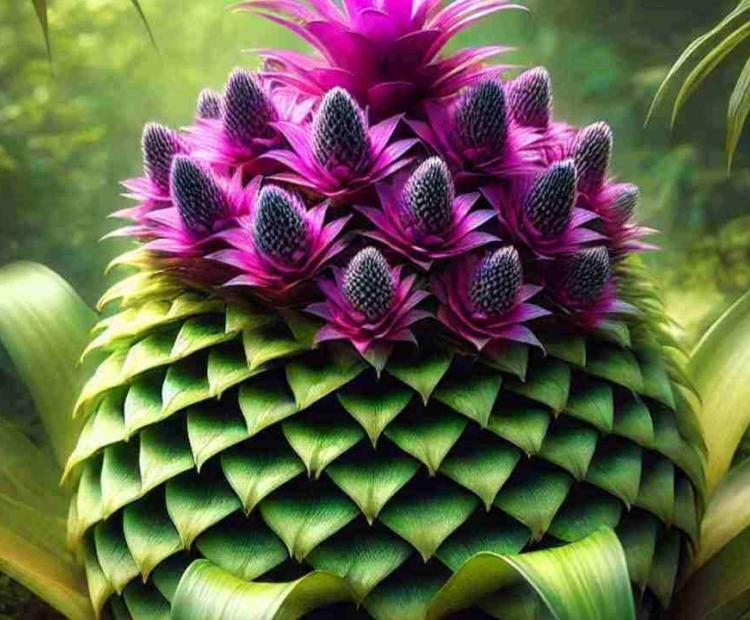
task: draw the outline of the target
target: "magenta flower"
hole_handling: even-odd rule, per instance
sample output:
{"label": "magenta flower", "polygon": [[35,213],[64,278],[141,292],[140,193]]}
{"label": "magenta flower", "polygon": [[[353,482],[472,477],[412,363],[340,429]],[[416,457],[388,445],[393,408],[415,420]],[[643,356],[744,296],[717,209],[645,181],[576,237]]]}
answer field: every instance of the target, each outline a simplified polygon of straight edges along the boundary
{"label": "magenta flower", "polygon": [[271,84],[260,77],[242,69],[236,69],[228,79],[223,98],[210,91],[204,91],[199,98],[196,123],[189,131],[194,157],[211,165],[216,169],[230,172],[241,168],[247,176],[252,176],[261,170],[258,158],[271,149],[280,147],[284,141],[274,126],[277,122],[302,123],[307,119],[314,103],[313,99],[304,96],[296,90]]}
{"label": "magenta flower", "polygon": [[325,95],[311,122],[304,126],[289,122],[280,122],[275,125],[288,141],[291,150],[282,149],[269,152],[267,158],[283,164],[287,171],[275,174],[272,178],[311,190],[331,198],[342,198],[386,177],[408,164],[409,160],[401,157],[418,142],[409,138],[388,144],[400,121],[400,117],[393,117],[370,128],[364,113],[345,90],[336,87]]}
{"label": "magenta flower", "polygon": [[248,192],[248,212],[237,220],[235,226],[218,234],[217,238],[229,247],[209,255],[208,258],[228,266],[238,274],[223,285],[227,287],[250,287],[262,298],[277,305],[298,305],[308,299],[315,289],[311,281],[329,261],[344,249],[346,243],[340,237],[349,217],[341,218],[325,225],[328,204],[324,203],[307,210],[299,197],[276,186],[266,186],[261,189],[259,177]]}
{"label": "magenta flower", "polygon": [[381,207],[361,207],[357,209],[368,218],[375,228],[365,235],[386,245],[396,252],[406,257],[426,271],[431,268],[433,261],[455,257],[497,240],[496,236],[476,230],[495,216],[494,211],[490,209],[471,211],[480,196],[477,192],[455,197],[455,188],[448,168],[441,159],[434,157],[424,162],[408,179],[404,176],[392,186],[381,184],[377,186]]}
{"label": "magenta flower", "polygon": [[583,226],[597,218],[597,214],[589,210],[575,207],[577,196],[577,180],[575,164],[571,159],[555,163],[532,179],[523,179],[511,184],[489,186],[482,189],[484,195],[497,212],[505,235],[530,249],[540,258],[549,258],[557,255],[571,253],[586,243],[603,240],[603,235]]}
{"label": "magenta flower", "polygon": [[303,38],[320,52],[320,57],[311,57],[294,52],[269,49],[258,51],[267,62],[269,76],[314,95],[320,95],[335,87],[342,87],[349,91],[363,107],[369,107],[377,120],[408,111],[425,99],[449,96],[484,71],[483,61],[508,49],[499,46],[469,48],[443,58],[437,56],[454,36],[480,19],[505,9],[522,8],[506,0],[455,0],[442,7],[442,0],[345,0],[342,6],[333,0],[309,0],[305,2],[291,2],[287,0],[249,0],[239,5],[286,27]]}
{"label": "magenta flower", "polygon": [[379,372],[384,366],[396,342],[417,342],[410,328],[416,322],[433,315],[416,307],[429,295],[424,291],[414,289],[415,275],[402,278],[402,267],[391,269],[383,255],[376,248],[368,247],[357,253],[344,270],[333,267],[334,280],[324,279],[319,280],[319,287],[326,301],[308,306],[308,311],[324,319],[326,323],[318,332],[315,341],[348,340]]}
{"label": "magenta flower", "polygon": [[541,135],[535,128],[517,125],[508,109],[505,88],[498,77],[487,77],[470,86],[464,93],[450,101],[431,101],[425,104],[427,121],[411,120],[409,124],[418,136],[433,150],[442,156],[459,180],[475,177],[504,177],[533,172],[539,169],[542,163],[537,152]]}
{"label": "magenta flower", "polygon": [[523,283],[523,270],[518,251],[513,246],[506,246],[483,256],[478,254],[467,255],[452,265],[443,273],[432,280],[432,288],[441,303],[437,317],[449,330],[490,356],[502,349],[504,341],[513,341],[542,347],[538,339],[524,323],[551,314],[547,310],[528,301],[541,291],[541,287]]}
{"label": "magenta flower", "polygon": [[606,321],[617,315],[635,314],[637,310],[631,305],[618,299],[616,283],[612,272],[610,256],[605,246],[597,246],[581,250],[555,266],[548,275],[549,284],[548,288],[557,303],[561,305],[574,321],[585,328],[592,329],[599,327]]}

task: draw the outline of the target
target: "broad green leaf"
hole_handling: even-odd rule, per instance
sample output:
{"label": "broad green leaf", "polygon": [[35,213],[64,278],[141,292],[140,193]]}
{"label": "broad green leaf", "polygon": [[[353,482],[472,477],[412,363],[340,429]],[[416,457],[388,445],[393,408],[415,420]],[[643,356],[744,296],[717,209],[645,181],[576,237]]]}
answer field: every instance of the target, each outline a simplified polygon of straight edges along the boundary
{"label": "broad green leaf", "polygon": [[360,384],[352,384],[337,392],[337,397],[340,403],[347,411],[365,430],[373,446],[377,446],[377,442],[384,429],[407,407],[414,394],[407,388],[400,385],[391,385],[382,379],[376,383],[367,382]]}
{"label": "broad green leaf", "polygon": [[386,503],[406,484],[414,477],[420,465],[414,460],[404,456],[396,456],[380,455],[374,452],[363,457],[339,460],[328,468],[327,472],[335,484],[355,502],[371,525]]}
{"label": "broad green leaf", "polygon": [[288,558],[287,550],[282,542],[261,522],[254,522],[241,518],[211,529],[196,540],[196,545],[202,555],[217,566],[246,581],[252,581],[279,565]]}
{"label": "broad green leaf", "polygon": [[613,427],[614,411],[614,402],[612,389],[607,383],[592,381],[587,382],[585,386],[574,388],[569,398],[565,409],[566,413],[592,425],[603,432],[611,432]]}
{"label": "broad green leaf", "polygon": [[260,513],[266,523],[286,545],[290,555],[300,562],[318,545],[341,529],[358,516],[359,512],[355,505],[339,493],[327,492],[319,492],[304,494],[288,492],[281,490],[260,503]]}
{"label": "broad green leaf", "polygon": [[385,506],[380,516],[380,521],[400,536],[409,542],[418,550],[425,562],[432,557],[439,546],[459,527],[465,522],[478,506],[479,502],[476,497],[455,487],[433,488],[430,493],[416,495],[401,493]]}
{"label": "broad green leaf", "polygon": [[568,400],[571,380],[571,370],[568,364],[559,360],[548,358],[534,365],[530,370],[524,383],[516,379],[508,383],[508,390],[548,406],[555,412],[562,412]]}
{"label": "broad green leaf", "polygon": [[204,463],[214,456],[226,450],[230,447],[248,438],[249,434],[243,417],[237,408],[225,403],[204,403],[189,409],[187,415],[187,432],[194,460],[199,471]]}
{"label": "broad green leaf", "polygon": [[616,535],[611,530],[602,529],[581,541],[556,548],[516,555],[498,555],[490,553],[480,553],[465,563],[440,590],[431,605],[427,619],[444,618],[469,607],[482,598],[500,589],[517,583],[522,578],[534,588],[556,619],[563,620],[609,620],[613,618],[635,620],[635,611],[624,553]]}
{"label": "broad green leaf", "polygon": [[289,363],[286,367],[287,380],[293,392],[297,408],[301,410],[306,408],[355,379],[365,368],[365,364],[352,352],[338,348],[329,350],[332,354],[324,356],[312,356]]}
{"label": "broad green leaf", "polygon": [[295,620],[318,607],[324,607],[335,603],[355,599],[354,593],[342,578],[323,572],[312,572],[293,582],[279,583],[264,583],[246,582],[206,560],[196,560],[190,566],[181,579],[174,597],[171,620],[204,620],[208,618],[221,618],[225,620],[248,620],[248,610],[253,610],[253,617],[279,620]]}
{"label": "broad green leaf", "polygon": [[241,387],[238,398],[241,411],[245,419],[250,437],[254,436],[262,430],[296,413],[297,408],[293,397],[284,383],[274,377],[264,375],[260,379],[246,383]]}
{"label": "broad green leaf", "polygon": [[524,582],[506,587],[482,599],[478,606],[493,617],[498,618],[508,617],[514,620],[549,620],[554,618],[531,586]]}
{"label": "broad green leaf", "polygon": [[[58,463],[63,466],[72,451],[81,428],[81,422],[73,421],[71,414],[83,377],[78,362],[87,342],[89,332],[95,320],[94,314],[64,280],[43,266],[32,263],[16,263],[0,269],[0,342],[5,348],[32,396]],[[36,7],[41,10],[41,2]]]}
{"label": "broad green leaf", "polygon": [[427,403],[431,395],[451,365],[452,354],[446,351],[436,350],[421,350],[417,352],[405,353],[393,357],[389,360],[386,370],[392,375],[416,391],[422,397],[423,403]]}
{"label": "broad green leaf", "polygon": [[48,58],[51,62],[51,48],[49,34],[49,30],[47,10],[47,0],[31,0],[38,19],[43,35],[47,52]]}
{"label": "broad green leaf", "polygon": [[299,459],[289,448],[283,449],[265,447],[261,450],[255,449],[248,449],[244,447],[223,453],[221,457],[221,464],[225,477],[241,501],[245,512],[248,514],[269,494],[304,471],[304,465]]}
{"label": "broad green leaf", "polygon": [[706,484],[709,494],[717,487],[728,471],[736,450],[750,423],[750,383],[747,379],[747,369],[750,365],[750,293],[747,293],[734,304],[708,331],[694,350],[689,369],[703,403],[703,408],[699,415],[707,450]]}
{"label": "broad green leaf", "polygon": [[282,424],[282,430],[289,444],[305,464],[309,476],[317,479],[327,466],[363,439],[365,434],[361,427],[347,416],[329,416],[317,412],[302,418],[298,417]]}
{"label": "broad green leaf", "polygon": [[734,155],[748,115],[750,111],[750,58],[744,66],[740,75],[735,85],[729,101],[727,115],[727,125],[726,148],[728,160],[728,170],[731,171]]}
{"label": "broad green leaf", "polygon": [[506,410],[501,406],[491,415],[487,429],[520,448],[529,455],[535,454],[540,451],[551,421],[550,415],[543,409],[535,407],[523,407],[513,406]]}
{"label": "broad green leaf", "polygon": [[448,406],[485,427],[491,414],[502,384],[502,375],[481,365],[477,365],[472,367],[455,372],[450,372],[434,393],[434,397]]}
{"label": "broad green leaf", "polygon": [[410,545],[392,535],[376,530],[369,530],[364,534],[360,534],[355,537],[327,541],[318,546],[307,558],[314,568],[340,576],[353,588],[359,600],[364,599],[370,591],[407,560],[413,551]]}

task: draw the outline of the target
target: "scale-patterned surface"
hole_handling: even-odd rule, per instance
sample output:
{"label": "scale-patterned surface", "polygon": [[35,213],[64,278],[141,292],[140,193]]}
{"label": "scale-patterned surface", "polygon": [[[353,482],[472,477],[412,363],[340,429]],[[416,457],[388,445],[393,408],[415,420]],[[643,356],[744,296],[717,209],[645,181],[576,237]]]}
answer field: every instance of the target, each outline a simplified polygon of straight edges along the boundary
{"label": "scale-patterned surface", "polygon": [[[604,524],[616,529],[624,545],[635,591],[642,604],[667,604],[673,589],[679,560],[696,538],[703,476],[702,452],[694,430],[691,392],[681,373],[676,344],[641,327],[620,325],[596,336],[540,334],[548,354],[512,346],[497,366],[439,347],[398,351],[380,377],[352,351],[337,346],[311,349],[316,326],[298,314],[272,314],[172,290],[142,274],[112,291],[107,300],[119,299],[125,309],[101,323],[90,350],[105,357],[83,392],[75,413],[88,419],[65,474],[77,488],[70,512],[70,538],[82,554],[96,611],[147,619],[168,617],[177,582],[192,559],[204,557],[246,581],[288,581],[318,568],[345,577],[359,599],[362,617],[416,619],[448,577],[476,552],[514,553],[580,539]],[[478,603],[478,615],[509,608],[531,594],[512,589]],[[661,312],[650,296],[639,296],[645,314]]]}

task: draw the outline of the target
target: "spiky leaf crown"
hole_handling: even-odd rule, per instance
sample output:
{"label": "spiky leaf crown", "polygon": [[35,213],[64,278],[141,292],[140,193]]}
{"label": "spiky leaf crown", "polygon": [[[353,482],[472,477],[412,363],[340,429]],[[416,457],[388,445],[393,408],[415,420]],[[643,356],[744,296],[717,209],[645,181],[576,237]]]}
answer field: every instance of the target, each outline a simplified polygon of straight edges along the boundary
{"label": "spiky leaf crown", "polygon": [[419,166],[409,179],[404,189],[404,201],[413,222],[421,232],[437,234],[444,232],[451,223],[453,218],[453,202],[455,195],[455,190],[452,178],[447,166],[441,159],[434,157],[427,160]]}
{"label": "spiky leaf crown", "polygon": [[369,247],[357,253],[347,266],[344,276],[343,287],[344,293],[351,304],[357,309],[365,314],[369,320],[376,320],[384,315],[392,305],[394,294],[394,284],[390,268],[387,261],[377,249]]}

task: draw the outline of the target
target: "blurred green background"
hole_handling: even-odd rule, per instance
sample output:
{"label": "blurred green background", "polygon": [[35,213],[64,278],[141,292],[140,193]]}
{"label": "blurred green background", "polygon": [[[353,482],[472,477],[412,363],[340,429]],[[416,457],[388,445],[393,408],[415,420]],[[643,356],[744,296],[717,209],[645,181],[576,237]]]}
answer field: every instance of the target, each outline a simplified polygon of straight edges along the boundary
{"label": "blurred green background", "polygon": [[[254,66],[256,59],[245,49],[270,46],[300,46],[284,30],[246,14],[232,14],[226,0],[140,0],[161,51],[152,48],[139,17],[128,0],[51,0],[49,18],[53,60],[50,66],[31,1],[3,0],[0,9],[0,264],[20,259],[41,261],[63,274],[91,304],[105,288],[104,267],[124,246],[98,239],[115,226],[106,214],[128,204],[120,195],[119,180],[140,173],[140,132],[145,121],[155,120],[177,126],[190,122],[197,94],[204,85],[219,88],[234,65]],[[642,128],[646,112],[661,78],[685,46],[735,6],[733,0],[528,0],[530,14],[507,12],[462,35],[456,45],[503,42],[518,47],[509,59],[520,65],[546,64],[553,78],[557,115],[579,125],[606,119],[616,132],[615,168],[623,178],[639,184],[643,192],[642,221],[663,231],[658,240],[664,251],[648,258],[673,314],[693,340],[750,283],[750,160],[747,137],[741,141],[732,177],[726,174],[724,143],[725,112],[728,94],[747,53],[735,54],[692,100],[672,133],[668,129],[668,109],[661,110],[648,129]],[[0,357],[0,407],[23,412],[28,402],[15,385],[8,362]],[[0,577],[0,618],[18,613],[14,603],[5,601]]]}

